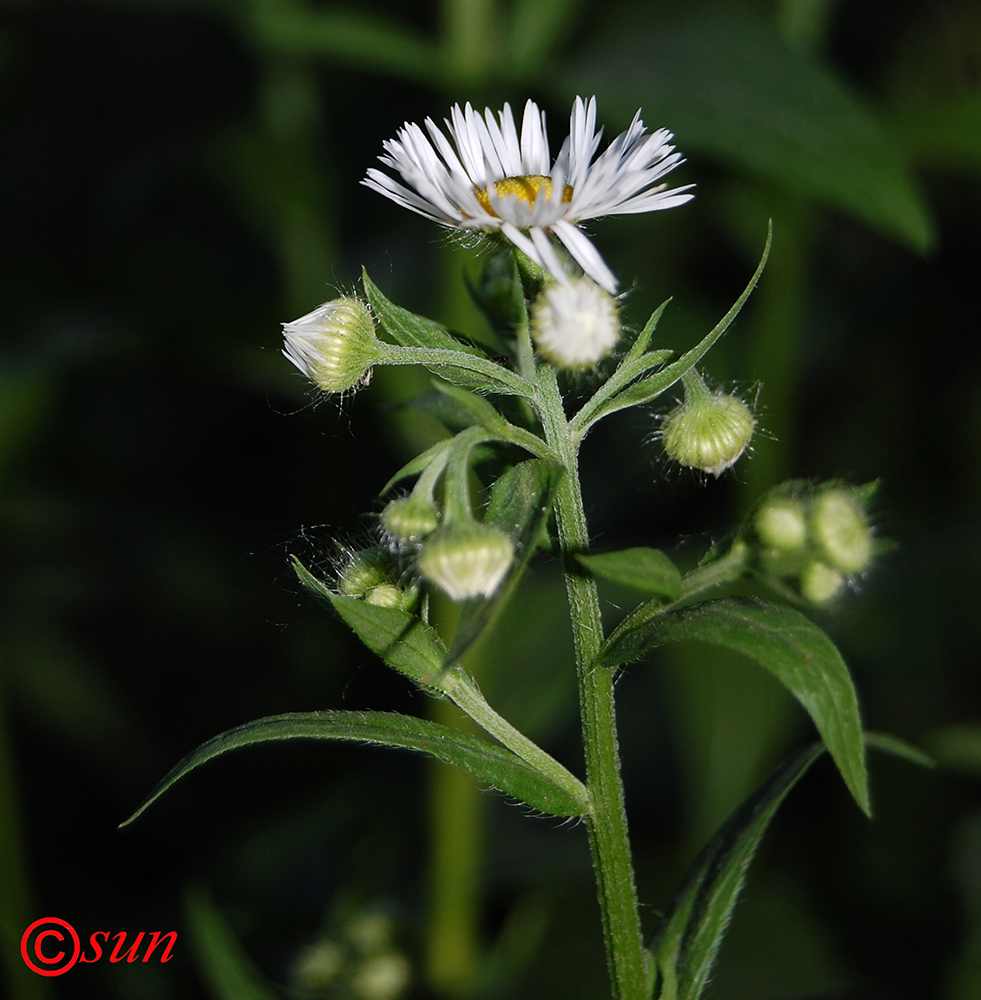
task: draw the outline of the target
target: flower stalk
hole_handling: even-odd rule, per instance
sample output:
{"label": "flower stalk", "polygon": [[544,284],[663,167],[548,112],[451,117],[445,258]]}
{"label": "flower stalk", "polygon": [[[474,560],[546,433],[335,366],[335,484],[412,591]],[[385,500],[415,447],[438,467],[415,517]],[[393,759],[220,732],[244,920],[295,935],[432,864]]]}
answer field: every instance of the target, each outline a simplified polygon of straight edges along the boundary
{"label": "flower stalk", "polygon": [[582,573],[574,563],[574,554],[588,550],[589,539],[578,471],[578,442],[565,415],[563,402],[554,370],[545,364],[540,369],[536,401],[548,442],[567,470],[556,493],[555,506],[575,648],[586,777],[590,805],[586,820],[597,886],[609,970],[615,1000],[641,1000],[648,995],[648,981],[622,784],[613,689],[615,671],[594,665],[604,637],[596,581]]}

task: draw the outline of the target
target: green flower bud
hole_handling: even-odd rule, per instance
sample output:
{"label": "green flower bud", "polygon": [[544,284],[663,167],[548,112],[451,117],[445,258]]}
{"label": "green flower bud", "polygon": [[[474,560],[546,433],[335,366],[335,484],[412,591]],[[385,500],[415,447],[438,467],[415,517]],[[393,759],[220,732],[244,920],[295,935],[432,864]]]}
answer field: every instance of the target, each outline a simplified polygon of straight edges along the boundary
{"label": "green flower bud", "polygon": [[351,981],[352,995],[360,1000],[395,1000],[402,995],[409,985],[411,975],[410,964],[404,956],[396,952],[392,951],[367,958],[353,975]]}
{"label": "green flower bud", "polygon": [[807,520],[805,512],[801,504],[791,497],[783,496],[766,500],[758,510],[755,519],[756,534],[764,546],[784,552],[794,551],[803,547],[807,538]]}
{"label": "green flower bud", "polygon": [[338,573],[337,592],[345,596],[362,598],[371,589],[377,586],[391,583],[391,561],[385,552],[378,550],[369,550],[352,554]]}
{"label": "green flower bud", "polygon": [[295,985],[308,990],[324,991],[332,985],[344,968],[347,950],[337,943],[329,940],[323,940],[306,947],[299,953],[294,961],[292,978]]}
{"label": "green flower bud", "polygon": [[862,505],[853,491],[833,487],[818,494],[811,507],[810,520],[813,541],[829,564],[846,574],[859,573],[867,567],[872,555],[872,542],[870,528]]}
{"label": "green flower bud", "polygon": [[494,527],[473,521],[446,524],[433,533],[423,546],[418,561],[419,572],[428,580],[441,588],[454,600],[493,596],[503,580],[514,559],[514,543],[508,535]]}
{"label": "green flower bud", "polygon": [[545,286],[532,307],[531,332],[539,352],[557,367],[578,370],[590,368],[612,351],[620,336],[620,328],[615,301],[611,295],[590,279],[585,278],[571,279],[566,283],[552,282]]}
{"label": "green flower bud", "polygon": [[845,581],[843,574],[833,567],[820,560],[814,560],[806,565],[800,576],[800,588],[802,596],[807,600],[815,604],[825,604],[837,597],[844,585]]}
{"label": "green flower bud", "polygon": [[416,604],[418,595],[416,588],[403,588],[391,582],[386,582],[371,587],[365,591],[363,598],[366,603],[381,607],[395,608],[406,611],[412,611]]}
{"label": "green flower bud", "polygon": [[368,373],[378,354],[374,323],[367,306],[355,297],[343,297],[322,305],[302,318],[283,325],[285,345],[283,353],[304,375],[325,392],[336,393],[353,389],[367,381]]}
{"label": "green flower bud", "polygon": [[710,392],[699,374],[692,369],[684,378],[685,400],[665,417],[661,434],[663,447],[669,456],[683,466],[699,469],[717,477],[739,459],[751,440],[756,422],[751,410],[743,401],[734,395]]}
{"label": "green flower bud", "polygon": [[412,495],[391,501],[382,512],[380,520],[384,530],[400,542],[413,542],[421,540],[433,532],[439,524],[439,513],[432,501],[425,497]]}

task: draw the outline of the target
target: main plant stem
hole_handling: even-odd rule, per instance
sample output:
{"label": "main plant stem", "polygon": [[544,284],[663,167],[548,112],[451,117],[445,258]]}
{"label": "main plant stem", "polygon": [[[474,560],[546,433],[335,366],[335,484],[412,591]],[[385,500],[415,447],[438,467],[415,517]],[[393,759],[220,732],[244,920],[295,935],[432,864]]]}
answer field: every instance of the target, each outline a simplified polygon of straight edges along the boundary
{"label": "main plant stem", "polygon": [[598,595],[594,581],[575,564],[575,553],[588,551],[588,533],[578,473],[578,438],[567,421],[554,369],[544,364],[539,372],[536,400],[548,443],[567,470],[554,498],[576,654],[582,731],[590,808],[586,820],[595,874],[609,969],[615,1000],[644,1000],[648,996],[644,953],[622,785],[616,725],[612,670],[594,665],[603,637]]}

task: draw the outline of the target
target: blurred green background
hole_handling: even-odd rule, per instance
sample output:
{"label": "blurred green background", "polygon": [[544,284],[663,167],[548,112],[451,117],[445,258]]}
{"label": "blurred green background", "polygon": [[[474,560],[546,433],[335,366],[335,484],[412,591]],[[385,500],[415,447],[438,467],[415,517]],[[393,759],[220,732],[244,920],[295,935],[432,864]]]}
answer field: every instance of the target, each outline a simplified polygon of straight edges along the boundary
{"label": "blurred green background", "polygon": [[[687,347],[717,320],[747,281],[774,218],[772,261],[752,302],[707,363],[707,374],[757,397],[762,434],[736,474],[708,484],[668,469],[652,440],[655,412],[606,421],[584,447],[586,502],[599,546],[662,545],[688,564],[723,534],[762,490],[788,476],[881,478],[876,530],[899,543],[837,611],[819,616],[852,665],[869,727],[924,743],[942,762],[932,773],[884,757],[872,760],[875,821],[863,820],[828,764],[820,766],[787,801],[757,859],[708,996],[733,1000],[968,1000],[981,997],[981,661],[978,654],[981,557],[981,353],[975,296],[981,276],[981,9],[976,0],[663,0],[364,0],[0,0],[0,994],[14,998],[545,997],[600,998],[608,994],[584,830],[530,817],[450,772],[395,752],[305,743],[240,751],[192,775],[128,830],[114,829],[174,761],[216,732],[261,715],[326,707],[438,711],[380,664],[298,589],[286,555],[329,565],[332,538],[365,539],[383,482],[434,430],[399,403],[427,385],[417,374],[381,372],[357,398],[317,403],[279,352],[279,324],[354,286],[362,264],[398,303],[466,328],[475,322],[460,281],[468,253],[357,183],[402,121],[443,116],[452,101],[542,103],[557,149],[574,94],[596,94],[609,137],[641,106],[649,127],[668,126],[688,159],[671,180],[698,185],[694,203],[669,213],[609,220],[593,227],[599,248],[629,290],[623,314],[635,328],[670,294],[658,346]],[[758,669],[693,646],[631,668],[618,685],[627,796],[648,933],[700,842],[785,753],[813,737],[799,708]],[[483,644],[471,663],[491,701],[575,770],[579,765],[570,644],[556,565],[544,562],[500,633]],[[50,981],[30,973],[18,957],[22,929],[45,914],[67,918],[78,930],[178,930],[178,946],[169,964],[88,964]]]}

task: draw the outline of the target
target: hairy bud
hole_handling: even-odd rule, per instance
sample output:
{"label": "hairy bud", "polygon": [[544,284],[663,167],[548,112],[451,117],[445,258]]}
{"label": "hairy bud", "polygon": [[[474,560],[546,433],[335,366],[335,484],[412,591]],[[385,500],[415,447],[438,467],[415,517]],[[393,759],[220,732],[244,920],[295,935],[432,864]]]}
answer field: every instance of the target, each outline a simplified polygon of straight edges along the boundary
{"label": "hairy bud", "polygon": [[283,325],[285,345],[283,353],[297,368],[319,388],[326,392],[335,393],[351,390],[363,383],[371,366],[377,359],[377,344],[373,319],[366,305],[355,297],[343,297],[322,305],[299,319]]}
{"label": "hairy bud", "polygon": [[592,367],[612,350],[620,337],[620,327],[614,298],[593,281],[586,277],[572,280],[567,283],[554,282],[545,286],[532,307],[531,332],[539,352],[557,367],[582,370]]}
{"label": "hairy bud", "polygon": [[509,570],[514,558],[514,543],[507,534],[489,525],[471,521],[444,525],[431,535],[423,545],[418,562],[419,572],[428,580],[438,586],[454,600],[493,596]]}
{"label": "hairy bud", "polygon": [[705,471],[717,477],[736,462],[750,443],[756,422],[750,407],[735,395],[710,392],[699,374],[693,368],[684,377],[685,401],[666,416],[661,430],[662,444],[669,457],[684,466]]}

